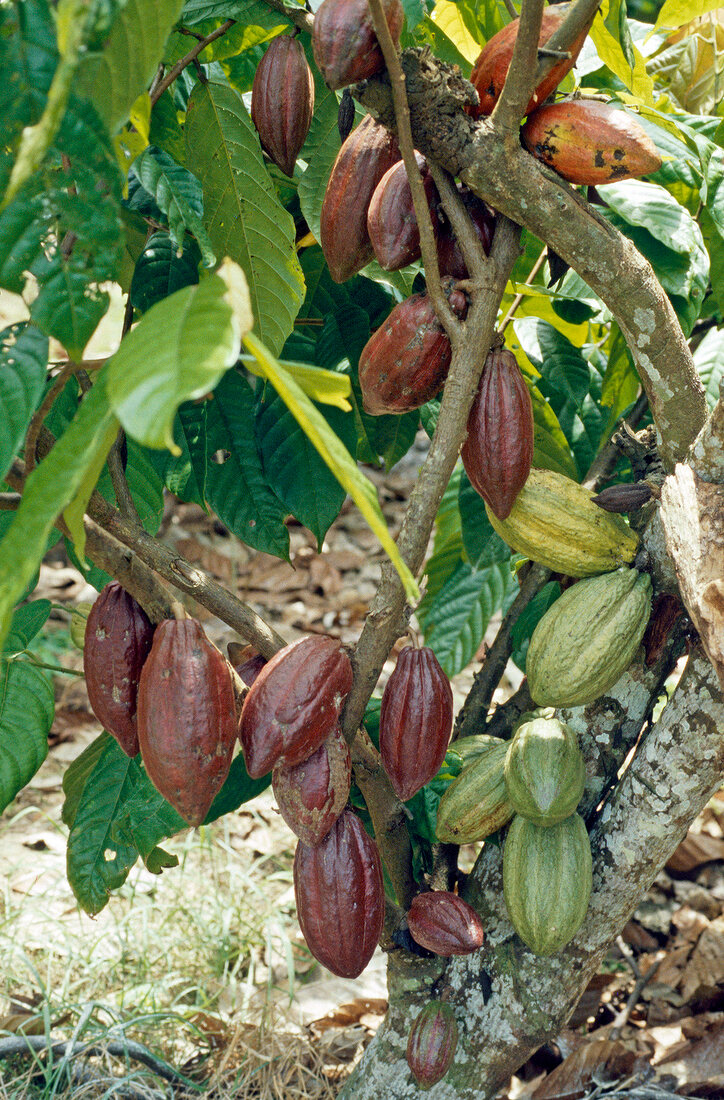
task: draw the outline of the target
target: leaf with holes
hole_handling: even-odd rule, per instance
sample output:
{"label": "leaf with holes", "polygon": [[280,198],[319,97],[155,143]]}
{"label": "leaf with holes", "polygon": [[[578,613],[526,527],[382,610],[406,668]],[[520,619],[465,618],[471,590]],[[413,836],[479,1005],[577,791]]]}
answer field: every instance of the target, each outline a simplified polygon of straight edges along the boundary
{"label": "leaf with holes", "polygon": [[51,680],[47,674],[23,660],[4,660],[0,661],[0,814],[10,804],[16,795],[33,777],[46,757],[48,749],[47,739],[54,716],[54,696]]}

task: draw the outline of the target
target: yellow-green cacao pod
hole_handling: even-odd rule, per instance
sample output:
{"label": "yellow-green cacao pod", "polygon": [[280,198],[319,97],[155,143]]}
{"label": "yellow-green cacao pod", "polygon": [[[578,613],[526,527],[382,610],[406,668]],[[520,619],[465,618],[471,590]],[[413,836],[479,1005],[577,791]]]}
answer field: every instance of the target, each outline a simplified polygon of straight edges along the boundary
{"label": "yellow-green cacao pod", "polygon": [[585,705],[597,699],[616,683],[631,662],[642,640],[651,610],[651,578],[634,569],[624,568],[615,572],[583,580],[568,589],[544,615],[534,630],[528,651],[526,665],[530,693],[536,703],[555,707]]}
{"label": "yellow-green cacao pod", "polygon": [[589,838],[583,819],[578,814],[574,814],[552,827],[539,827],[519,815],[515,816],[506,836],[503,854],[503,878],[505,902],[511,922],[519,936],[536,955],[550,955],[558,951],[573,938],[583,922],[587,911],[592,885],[592,862]]}
{"label": "yellow-green cacao pod", "polygon": [[582,796],[585,782],[585,765],[575,731],[554,718],[536,718],[519,726],[508,751],[505,763],[505,781],[508,799],[516,812],[538,826],[552,826],[562,821],[574,812]]}
{"label": "yellow-green cacao pod", "polygon": [[485,734],[480,734],[459,738],[450,744],[448,751],[453,752],[460,756],[464,766],[468,765],[491,748],[500,746],[502,739]]}
{"label": "yellow-green cacao pod", "polygon": [[439,840],[445,843],[463,844],[483,839],[499,829],[511,819],[513,810],[506,796],[504,776],[504,764],[509,742],[490,737],[492,744],[464,768],[443,794],[438,810],[436,831]]}
{"label": "yellow-green cacao pod", "polygon": [[555,571],[575,577],[586,577],[608,572],[634,559],[639,538],[628,526],[622,516],[606,512],[592,503],[592,492],[561,474],[551,471],[533,468],[507,519],[500,521],[486,505],[486,512],[494,529],[512,549]]}

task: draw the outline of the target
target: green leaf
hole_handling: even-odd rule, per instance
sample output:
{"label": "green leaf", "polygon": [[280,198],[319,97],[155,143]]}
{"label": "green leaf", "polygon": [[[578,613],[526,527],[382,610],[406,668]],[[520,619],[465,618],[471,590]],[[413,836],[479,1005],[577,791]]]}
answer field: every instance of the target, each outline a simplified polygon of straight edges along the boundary
{"label": "green leaf", "polygon": [[118,434],[118,422],[113,416],[107,423],[104,434],[98,438],[91,460],[88,464],[75,494],[63,512],[63,517],[72,538],[78,558],[81,562],[85,562],[85,547],[86,537],[83,519],[88,503],[97,483],[109,452],[115,441]]}
{"label": "green leaf", "polygon": [[511,636],[512,649],[511,656],[515,664],[524,672],[527,653],[531,636],[538,623],[550,606],[557,600],[561,593],[560,584],[556,581],[552,581],[545,585],[541,590],[521,613],[513,629]]}
{"label": "green leaf", "polygon": [[54,716],[54,695],[50,679],[44,672],[25,661],[3,659],[0,663],[0,813],[5,810],[19,792],[33,777],[46,757],[48,749],[47,740]]}
{"label": "green leaf", "polygon": [[147,147],[134,162],[132,169],[145,189],[152,195],[158,206],[168,219],[170,237],[176,248],[177,257],[183,248],[186,229],[196,238],[205,266],[212,267],[216,261],[210,240],[203,224],[203,200],[199,181],[188,169],[176,163],[169,154],[153,147]]}
{"label": "green leaf", "polygon": [[311,232],[319,243],[320,237],[320,212],[332,166],[341,147],[340,137],[337,124],[339,105],[337,94],[328,89],[315,69],[315,111],[306,141],[300,156],[308,164],[299,182],[298,197],[302,212]]}
{"label": "green leaf", "polygon": [[709,407],[713,409],[719,398],[720,385],[724,377],[724,329],[711,329],[705,335],[693,353],[694,362],[704,387]]}
{"label": "green leaf", "polygon": [[169,235],[164,232],[154,233],[148,241],[134,268],[130,291],[132,305],[142,313],[147,311],[150,307],[184,287],[199,284],[198,266],[201,258],[197,243],[187,236],[184,240],[182,255],[178,255]]}
{"label": "green leaf", "polygon": [[426,615],[424,628],[425,644],[433,649],[443,669],[449,677],[454,676],[473,659],[483,639],[491,616],[513,595],[517,588],[508,563],[495,563],[476,571],[467,562],[461,562],[430,605]]}
{"label": "green leaf", "polygon": [[[653,105],[653,80],[647,73],[645,60],[631,38],[626,22],[618,18],[618,9],[620,0],[603,0],[590,32],[591,39],[602,61],[627,89],[647,104]],[[610,9],[614,9],[614,20],[622,40],[609,29],[608,18]],[[625,16],[625,4],[622,5]]]}
{"label": "green leaf", "polygon": [[209,20],[224,20],[232,18],[245,25],[272,28],[278,26],[285,18],[261,0],[185,0],[183,12],[183,21],[185,26],[195,26],[199,23]]}
{"label": "green leaf", "polygon": [[436,514],[433,552],[425,567],[424,574],[425,596],[416,610],[416,616],[420,624],[424,627],[428,611],[441,589],[462,562],[465,555],[459,506],[459,493],[463,469],[459,464],[453,472]]}
{"label": "green leaf", "polygon": [[10,655],[19,653],[26,649],[45,624],[51,611],[51,602],[46,599],[39,599],[16,608],[13,615],[9,632],[4,644],[3,651],[4,655]]}
{"label": "green leaf", "polygon": [[[0,6],[0,40],[2,44],[3,79],[0,88],[0,116],[3,126],[3,142],[9,151],[18,147],[25,127],[37,124],[45,107],[47,97],[59,59],[58,55],[54,20],[46,0],[27,0],[22,4],[6,4]],[[11,159],[0,158],[0,191],[4,191],[12,165]]]}
{"label": "green leaf", "polygon": [[93,740],[70,764],[62,776],[62,789],[65,797],[61,813],[61,818],[64,824],[70,828],[74,822],[78,807],[86,782],[96,765],[107,745],[112,739],[108,732],[104,731]]}
{"label": "green leaf", "polygon": [[486,40],[482,35],[477,20],[471,17],[470,6],[456,3],[451,0],[438,0],[430,16],[432,23],[443,32],[470,66],[474,64]]}
{"label": "green leaf", "polygon": [[42,396],[45,382],[48,357],[48,338],[35,327],[24,322],[19,322],[0,331],[0,478],[5,475],[23,441],[32,415]]}
{"label": "green leaf", "polygon": [[239,753],[232,762],[229,773],[221,789],[215,798],[205,820],[204,824],[208,824],[222,816],[237,809],[243,804],[260,794],[270,785],[272,776],[270,773],[258,779],[251,779],[246,770],[243,754]]}
{"label": "green leaf", "polygon": [[[160,527],[164,509],[163,491],[164,483],[155,462],[158,452],[143,447],[133,440],[126,440],[127,455],[125,469],[126,480],[133,500],[144,528],[150,535],[155,535]],[[113,506],[117,503],[107,465],[99,478],[97,489]]]}
{"label": "green leaf", "polygon": [[181,499],[199,504],[202,508],[206,508],[207,447],[206,442],[206,412],[204,403],[186,403],[179,408],[174,425],[174,439],[180,453],[174,456],[169,452],[150,451],[148,455],[167,488]]}
{"label": "green leaf", "polygon": [[293,219],[279,202],[263,160],[258,137],[241,98],[232,87],[210,82],[196,85],[189,100],[186,121],[187,162],[192,165],[202,184],[206,226],[216,254],[229,257],[240,265],[247,277],[256,332],[276,355],[291,331],[304,294],[304,282],[294,246],[295,232]]}
{"label": "green leaf", "polygon": [[458,504],[464,549],[470,565],[476,570],[492,564],[507,562],[511,556],[511,550],[496,533],[488,519],[483,500],[472,485],[464,471],[460,477]]}
{"label": "green leaf", "polygon": [[720,7],[720,0],[665,0],[659,12],[654,29],[658,30],[662,28],[677,28]]}

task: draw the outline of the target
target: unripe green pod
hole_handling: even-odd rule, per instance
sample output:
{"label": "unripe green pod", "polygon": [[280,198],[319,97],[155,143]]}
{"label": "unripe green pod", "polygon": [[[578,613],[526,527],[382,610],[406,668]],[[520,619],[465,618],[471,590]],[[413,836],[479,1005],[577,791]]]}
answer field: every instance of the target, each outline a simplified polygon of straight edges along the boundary
{"label": "unripe green pod", "polygon": [[436,832],[440,842],[462,844],[483,839],[499,829],[511,819],[513,810],[506,796],[504,777],[504,764],[509,742],[491,737],[492,744],[464,768],[444,793],[438,808]]}
{"label": "unripe green pod", "polygon": [[539,826],[552,826],[563,820],[574,812],[582,796],[585,783],[585,763],[574,731],[554,718],[537,718],[520,725],[511,743],[505,762],[505,782],[508,799],[516,812]]}

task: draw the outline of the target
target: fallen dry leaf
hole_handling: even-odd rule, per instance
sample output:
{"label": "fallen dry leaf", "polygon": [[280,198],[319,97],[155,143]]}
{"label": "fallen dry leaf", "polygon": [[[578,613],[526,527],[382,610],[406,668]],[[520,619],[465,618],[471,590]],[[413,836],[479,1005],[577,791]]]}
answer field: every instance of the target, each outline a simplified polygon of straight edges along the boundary
{"label": "fallen dry leaf", "polygon": [[724,860],[724,840],[713,837],[703,833],[695,833],[690,831],[667,862],[666,869],[676,874],[684,874],[705,863],[715,860]]}

